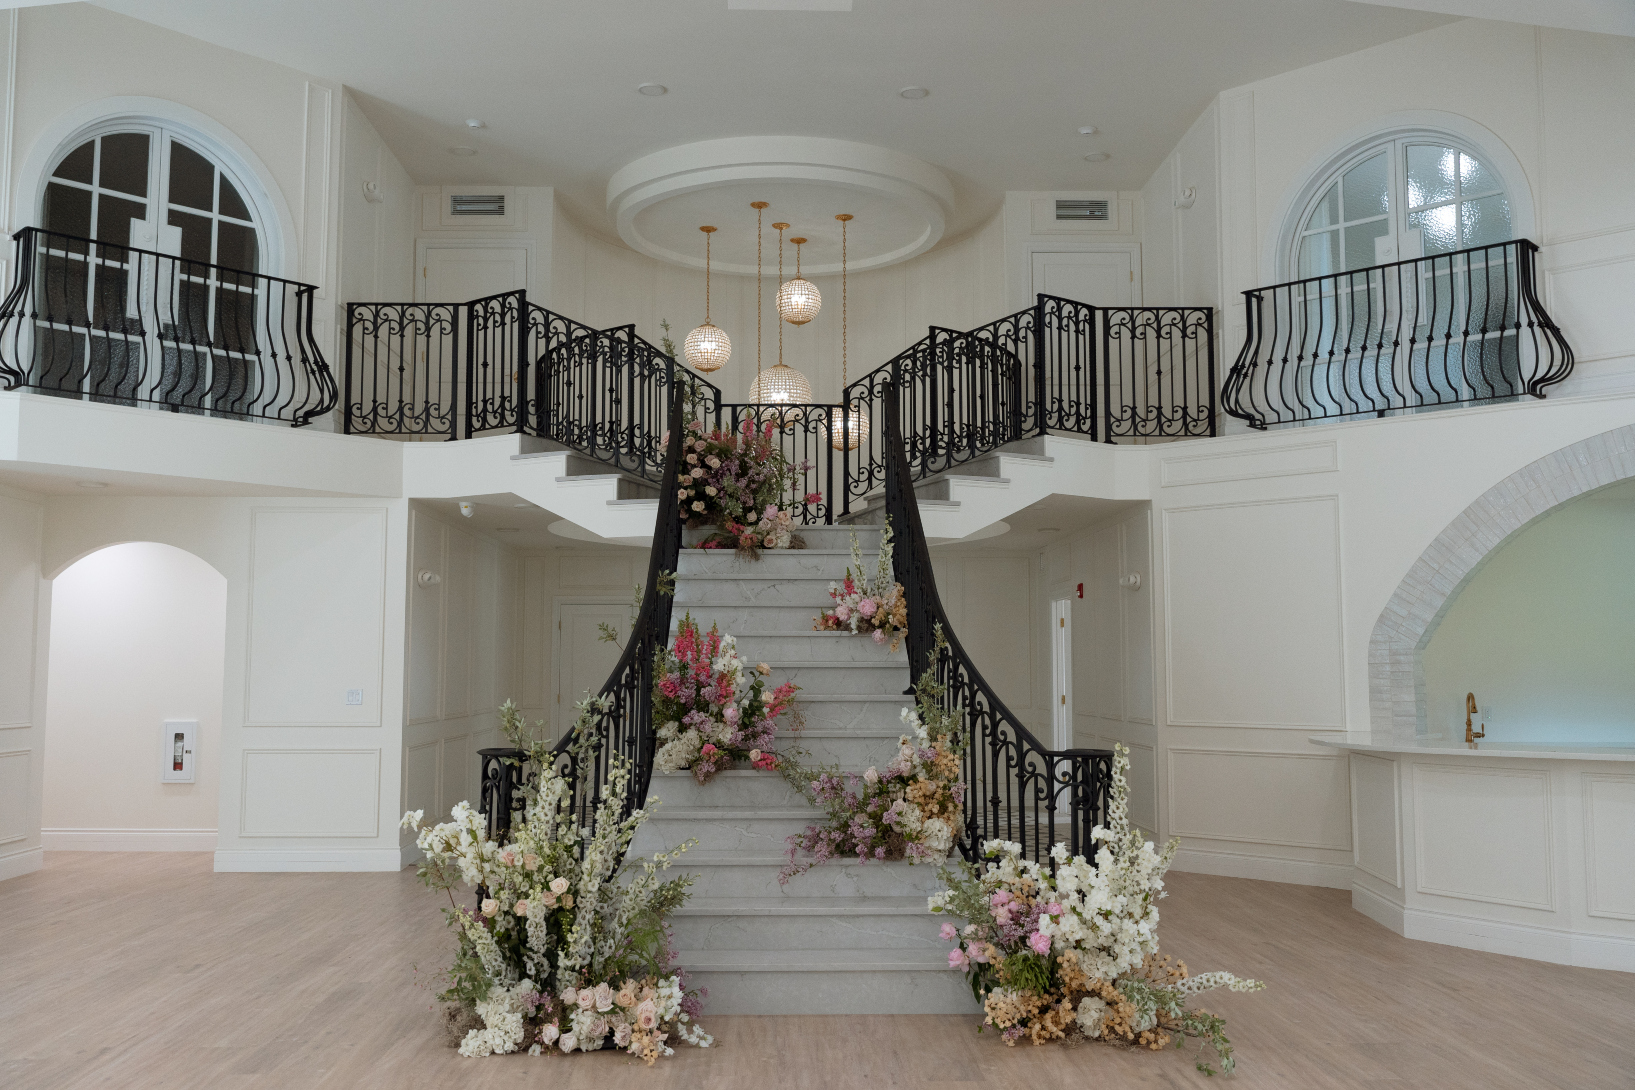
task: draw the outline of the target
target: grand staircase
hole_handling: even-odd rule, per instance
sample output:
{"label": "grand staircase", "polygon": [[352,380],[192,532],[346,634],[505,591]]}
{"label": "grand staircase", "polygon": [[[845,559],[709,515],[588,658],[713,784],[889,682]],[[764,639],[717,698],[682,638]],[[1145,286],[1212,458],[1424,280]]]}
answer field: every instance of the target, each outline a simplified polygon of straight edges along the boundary
{"label": "grand staircase", "polygon": [[[775,772],[725,771],[701,787],[689,773],[654,774],[648,797],[651,814],[632,847],[633,859],[696,838],[680,866],[697,876],[689,902],[672,917],[677,962],[708,990],[710,1012],[773,1014],[858,1013],[963,1013],[977,1009],[962,974],[949,970],[937,918],[926,910],[926,895],[938,887],[936,867],[923,864],[835,861],[779,885],[778,874],[787,861],[786,838],[821,816]],[[778,747],[806,749],[809,762],[835,763],[852,772],[887,764],[895,754],[910,680],[906,649],[891,652],[863,637],[812,631],[813,617],[828,602],[827,585],[842,578],[850,558],[849,528],[806,527],[806,551],[764,551],[761,561],[745,562],[729,552],[683,549],[679,555],[674,612],[734,635],[745,660],[770,664],[773,684],[791,680],[802,688],[797,699],[805,728],[794,732],[786,716]],[[856,527],[868,563],[879,547],[880,526]]]}

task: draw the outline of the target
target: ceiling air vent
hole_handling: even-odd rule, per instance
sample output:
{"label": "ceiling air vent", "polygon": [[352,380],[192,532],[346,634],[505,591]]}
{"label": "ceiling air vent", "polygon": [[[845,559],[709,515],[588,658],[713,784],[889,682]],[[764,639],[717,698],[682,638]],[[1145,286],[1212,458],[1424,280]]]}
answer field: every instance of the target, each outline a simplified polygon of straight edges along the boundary
{"label": "ceiling air vent", "polygon": [[1059,221],[1084,221],[1105,222],[1109,221],[1110,211],[1108,200],[1055,200],[1055,218]]}
{"label": "ceiling air vent", "polygon": [[455,216],[505,216],[505,194],[455,194],[450,196],[450,215]]}

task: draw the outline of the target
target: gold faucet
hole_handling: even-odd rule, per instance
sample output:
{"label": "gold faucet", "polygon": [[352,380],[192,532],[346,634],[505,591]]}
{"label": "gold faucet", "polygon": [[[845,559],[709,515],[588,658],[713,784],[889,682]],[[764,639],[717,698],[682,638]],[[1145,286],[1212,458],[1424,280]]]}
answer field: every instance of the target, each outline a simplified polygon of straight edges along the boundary
{"label": "gold faucet", "polygon": [[1479,714],[1473,692],[1467,693],[1466,704],[1467,716],[1466,720],[1465,741],[1472,749],[1477,748],[1477,739],[1485,737],[1485,722],[1480,731],[1473,730],[1472,717]]}

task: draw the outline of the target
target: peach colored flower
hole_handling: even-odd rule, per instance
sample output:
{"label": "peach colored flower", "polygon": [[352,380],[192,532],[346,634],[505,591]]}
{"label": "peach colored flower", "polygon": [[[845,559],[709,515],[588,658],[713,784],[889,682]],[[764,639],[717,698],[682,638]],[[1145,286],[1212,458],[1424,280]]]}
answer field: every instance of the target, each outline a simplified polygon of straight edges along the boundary
{"label": "peach colored flower", "polygon": [[491,917],[495,916],[499,907],[497,900],[488,897],[481,902],[481,911],[484,916]]}
{"label": "peach colored flower", "polygon": [[520,917],[524,917],[528,914],[529,906],[529,902],[524,899],[519,899],[516,903],[513,909],[514,914]]}
{"label": "peach colored flower", "polygon": [[656,1006],[651,999],[647,999],[637,1006],[636,1013],[637,1024],[644,1030],[651,1030],[657,1027],[658,1021]]}
{"label": "peach colored flower", "polygon": [[552,880],[549,885],[551,892],[560,896],[569,889],[570,883],[568,879],[564,877],[559,877]]}

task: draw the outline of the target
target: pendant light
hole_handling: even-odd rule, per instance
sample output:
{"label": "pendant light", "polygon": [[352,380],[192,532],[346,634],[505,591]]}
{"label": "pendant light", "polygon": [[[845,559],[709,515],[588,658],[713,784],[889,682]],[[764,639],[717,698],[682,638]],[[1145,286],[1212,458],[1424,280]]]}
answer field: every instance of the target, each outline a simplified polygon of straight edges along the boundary
{"label": "pendant light", "polygon": [[[831,431],[831,446],[836,450],[855,450],[868,439],[870,427],[868,416],[853,400],[845,409],[843,429]],[[842,223],[842,350],[843,368],[841,397],[846,397],[848,385],[848,358],[847,354],[848,314],[847,268],[848,264],[847,235],[847,225],[854,217],[850,214],[838,214],[835,218]]]}
{"label": "pendant light", "polygon": [[713,226],[701,226],[700,231],[706,235],[706,313],[705,322],[688,334],[684,342],[684,354],[689,364],[699,372],[710,373],[719,369],[730,359],[731,349],[730,341],[725,332],[710,323],[711,235],[718,229]]}
{"label": "pendant light", "polygon": [[776,305],[781,318],[793,325],[804,325],[817,316],[821,306],[821,296],[815,285],[802,277],[800,270],[800,248],[807,240],[799,237],[790,239],[796,248],[797,273],[795,278],[781,284],[777,297]]}
{"label": "pendant light", "polygon": [[[778,364],[759,374],[749,390],[749,401],[756,405],[782,405],[811,403],[812,397],[810,383],[801,372],[782,364],[783,333],[780,321],[778,344]],[[784,222],[776,222],[772,225],[779,233],[779,277],[781,282],[783,269],[782,251],[783,233],[790,225]],[[765,414],[767,418],[775,419],[780,425],[787,422],[786,414]]]}

